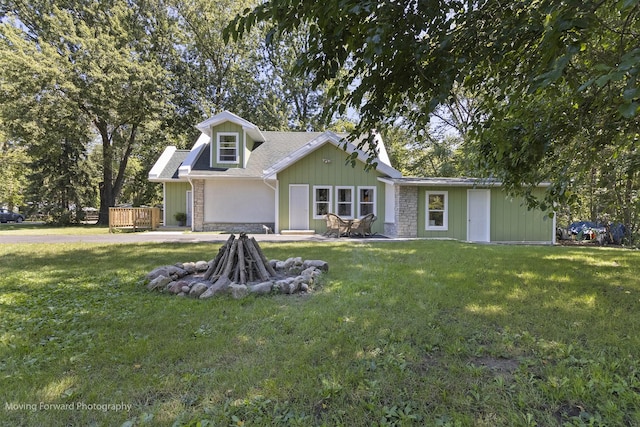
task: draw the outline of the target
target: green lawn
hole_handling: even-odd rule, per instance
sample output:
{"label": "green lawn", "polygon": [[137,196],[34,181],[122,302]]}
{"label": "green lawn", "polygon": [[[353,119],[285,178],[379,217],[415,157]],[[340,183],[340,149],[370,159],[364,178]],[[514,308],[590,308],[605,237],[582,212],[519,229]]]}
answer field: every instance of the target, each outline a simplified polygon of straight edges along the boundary
{"label": "green lawn", "polygon": [[108,226],[92,225],[82,225],[59,227],[48,225],[49,224],[24,222],[20,224],[14,223],[10,223],[0,224],[0,237],[3,235],[85,235],[108,234],[109,230]]}
{"label": "green lawn", "polygon": [[267,257],[285,259],[292,256],[329,261],[330,270],[321,289],[310,295],[261,297],[235,300],[226,297],[200,301],[147,292],[139,279],[156,266],[215,257],[220,244],[68,245],[0,245],[0,397],[0,420],[7,425],[212,425],[216,426],[295,425],[359,426],[380,425],[485,426],[630,426],[640,424],[640,252],[617,249],[481,245],[436,241],[389,242],[260,244]]}

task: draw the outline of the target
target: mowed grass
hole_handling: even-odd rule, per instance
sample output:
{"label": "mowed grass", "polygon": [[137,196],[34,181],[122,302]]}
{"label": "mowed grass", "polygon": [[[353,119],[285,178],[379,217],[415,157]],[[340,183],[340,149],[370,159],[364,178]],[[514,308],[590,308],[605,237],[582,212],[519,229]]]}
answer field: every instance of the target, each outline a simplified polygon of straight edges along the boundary
{"label": "mowed grass", "polygon": [[177,425],[252,426],[256,425],[345,426],[394,425],[473,426],[640,425],[640,252],[617,249],[478,245],[447,241],[363,242],[260,244],[268,258],[285,259],[292,256],[329,261],[330,269],[320,288],[310,295],[251,297],[239,301],[226,297],[201,301],[148,292],[140,280],[152,268],[181,261],[209,260],[216,254],[220,244],[62,245],[0,245],[0,423],[8,425]]}
{"label": "mowed grass", "polygon": [[109,233],[109,227],[100,225],[80,225],[61,227],[63,226],[54,226],[42,223],[22,222],[24,223],[6,223],[0,224],[0,239],[3,235],[14,236],[24,235],[28,236],[53,235],[96,235]]}

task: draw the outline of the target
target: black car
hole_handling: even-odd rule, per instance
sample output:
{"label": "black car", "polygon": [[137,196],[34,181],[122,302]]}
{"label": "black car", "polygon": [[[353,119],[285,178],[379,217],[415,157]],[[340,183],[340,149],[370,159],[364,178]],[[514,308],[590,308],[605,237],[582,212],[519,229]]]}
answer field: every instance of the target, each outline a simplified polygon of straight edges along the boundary
{"label": "black car", "polygon": [[24,216],[20,214],[16,213],[4,208],[0,208],[0,221],[1,223],[5,223],[10,221],[14,221],[15,222],[20,223],[24,221]]}

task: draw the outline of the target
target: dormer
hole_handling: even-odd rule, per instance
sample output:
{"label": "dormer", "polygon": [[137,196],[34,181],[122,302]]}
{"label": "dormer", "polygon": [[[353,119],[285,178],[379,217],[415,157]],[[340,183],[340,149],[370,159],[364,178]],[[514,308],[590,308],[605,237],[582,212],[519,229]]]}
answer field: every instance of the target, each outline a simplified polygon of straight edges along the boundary
{"label": "dormer", "polygon": [[258,127],[250,122],[227,111],[225,111],[204,121],[196,126],[201,132],[209,137],[210,153],[209,166],[212,168],[245,168],[251,151],[257,143],[265,141],[265,139]]}

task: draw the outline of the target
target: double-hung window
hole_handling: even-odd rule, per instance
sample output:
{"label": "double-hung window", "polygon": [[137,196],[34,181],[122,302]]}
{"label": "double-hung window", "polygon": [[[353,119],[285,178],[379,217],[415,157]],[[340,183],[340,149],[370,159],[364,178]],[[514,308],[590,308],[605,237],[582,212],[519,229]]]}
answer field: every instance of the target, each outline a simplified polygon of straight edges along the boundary
{"label": "double-hung window", "polygon": [[313,214],[315,219],[321,219],[327,214],[331,212],[332,200],[332,187],[328,186],[314,186],[314,207]]}
{"label": "double-hung window", "polygon": [[426,230],[436,230],[444,231],[448,230],[448,192],[444,191],[426,191]]}
{"label": "double-hung window", "polygon": [[231,132],[219,132],[217,135],[217,163],[232,163],[237,164],[239,161],[239,134]]}
{"label": "double-hung window", "polygon": [[358,216],[362,217],[369,214],[375,214],[376,213],[375,209],[376,189],[375,187],[358,187]]}
{"label": "double-hung window", "polygon": [[353,187],[336,186],[336,211],[338,216],[345,218],[354,218],[354,206]]}

